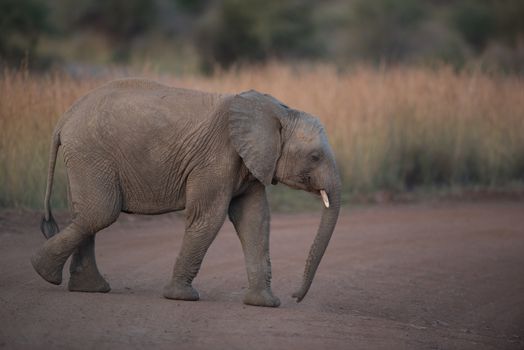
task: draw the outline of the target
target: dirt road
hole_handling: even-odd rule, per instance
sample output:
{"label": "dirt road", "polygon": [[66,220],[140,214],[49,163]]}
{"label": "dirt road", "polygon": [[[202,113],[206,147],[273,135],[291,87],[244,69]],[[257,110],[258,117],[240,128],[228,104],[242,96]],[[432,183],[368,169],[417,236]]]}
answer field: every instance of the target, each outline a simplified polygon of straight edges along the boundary
{"label": "dirt road", "polygon": [[122,348],[219,349],[524,349],[524,202],[490,202],[477,203],[435,203],[349,208],[343,210],[336,230],[309,294],[302,303],[297,304],[290,296],[300,283],[305,260],[320,214],[273,215],[271,250],[273,269],[273,291],[281,298],[282,306],[276,309],[245,306],[241,302],[247,283],[241,247],[230,223],[225,225],[210,249],[194,285],[200,291],[201,302],[178,302],[162,298],[162,288],[168,280],[182,239],[183,221],[179,215],[144,217],[124,215],[112,226],[97,236],[97,258],[100,269],[113,288],[109,294],[69,293],[64,285],[57,287],[44,282],[32,269],[29,260],[31,254],[44,240],[38,229],[39,214],[0,212],[0,348],[68,348],[118,349]]}

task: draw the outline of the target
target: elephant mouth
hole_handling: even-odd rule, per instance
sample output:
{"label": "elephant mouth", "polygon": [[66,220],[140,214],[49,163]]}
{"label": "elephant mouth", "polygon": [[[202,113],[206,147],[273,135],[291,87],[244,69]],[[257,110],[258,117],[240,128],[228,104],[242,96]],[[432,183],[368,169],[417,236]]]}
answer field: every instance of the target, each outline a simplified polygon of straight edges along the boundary
{"label": "elephant mouth", "polygon": [[[279,181],[282,183],[290,187],[291,188],[304,191],[320,197],[322,198],[323,203],[326,208],[330,208],[329,196],[325,189],[317,189],[310,187],[303,183],[298,181],[292,181],[286,180],[288,181]],[[272,180],[278,183],[277,179]]]}
{"label": "elephant mouth", "polygon": [[297,190],[301,190],[312,193],[314,193],[319,192],[311,188],[309,188],[303,183],[299,181],[291,180],[285,179],[287,180],[282,181],[281,179],[279,182],[284,184],[289,187]]}

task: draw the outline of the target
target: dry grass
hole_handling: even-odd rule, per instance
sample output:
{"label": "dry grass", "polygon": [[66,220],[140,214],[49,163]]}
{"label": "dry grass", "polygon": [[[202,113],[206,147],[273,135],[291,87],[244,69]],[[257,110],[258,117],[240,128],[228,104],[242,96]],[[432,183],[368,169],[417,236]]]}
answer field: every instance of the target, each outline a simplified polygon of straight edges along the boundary
{"label": "dry grass", "polygon": [[[292,107],[307,111],[319,117],[325,125],[343,175],[346,193],[368,193],[379,190],[400,191],[422,188],[460,186],[503,187],[524,182],[524,82],[521,78],[491,75],[478,72],[457,73],[445,66],[437,69],[395,68],[380,70],[362,67],[342,74],[333,67],[320,65],[294,67],[286,65],[271,64],[263,67],[219,73],[212,77],[172,77],[143,72],[141,76],[148,76],[172,85],[218,92],[237,92],[253,88],[270,93]],[[0,206],[40,207],[44,191],[50,136],[55,122],[74,100],[94,87],[116,77],[76,79],[62,74],[35,75],[5,71],[0,78]],[[59,164],[54,193],[55,205],[66,206],[64,168]]]}

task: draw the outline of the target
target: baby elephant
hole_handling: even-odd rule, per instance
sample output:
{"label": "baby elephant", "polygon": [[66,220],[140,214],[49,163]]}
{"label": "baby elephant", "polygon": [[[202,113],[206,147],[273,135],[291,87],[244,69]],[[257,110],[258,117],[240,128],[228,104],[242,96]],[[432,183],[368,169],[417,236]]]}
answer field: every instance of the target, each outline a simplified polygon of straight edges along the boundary
{"label": "baby elephant", "polygon": [[[264,186],[280,182],[294,188],[320,195],[325,205],[317,234],[310,250],[301,287],[293,296],[299,301],[305,297],[335,227],[340,207],[340,180],[334,157],[321,123],[309,114],[290,108],[271,96],[251,90],[237,95],[215,94],[170,87],[148,80],[126,79],[111,82],[92,91],[80,99],[60,118],[52,137],[45,202],[45,213],[40,227],[47,240],[31,259],[33,267],[47,282],[61,285],[63,265],[72,253],[69,291],[108,292],[111,288],[97,269],[94,250],[95,234],[116,221],[120,213],[157,214],[186,209],[185,233],[171,280],[164,290],[165,298],[183,300],[199,300],[199,293],[191,286],[205,254],[228,215],[240,239],[245,257],[249,286],[243,302],[250,305],[277,307],[281,302],[273,294],[270,286],[271,270],[269,251],[269,209]],[[68,179],[72,217],[72,223],[60,231],[52,216],[49,203],[57,152],[61,145]]]}

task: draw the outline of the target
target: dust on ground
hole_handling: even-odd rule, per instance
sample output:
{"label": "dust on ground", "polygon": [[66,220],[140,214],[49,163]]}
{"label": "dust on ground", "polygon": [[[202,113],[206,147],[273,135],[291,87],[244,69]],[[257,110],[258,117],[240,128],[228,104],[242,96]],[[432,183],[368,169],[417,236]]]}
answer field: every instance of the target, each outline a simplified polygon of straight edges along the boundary
{"label": "dust on ground", "polygon": [[[305,260],[319,220],[320,213],[272,215],[271,253],[273,269],[273,290],[283,303],[277,309],[248,306],[241,304],[247,281],[241,247],[230,222],[226,223],[208,252],[194,285],[200,292],[201,300],[197,302],[172,301],[162,298],[162,288],[167,282],[182,240],[184,223],[181,216],[172,214],[150,217],[122,215],[119,221],[97,235],[97,257],[99,268],[113,288],[109,294],[71,293],[66,290],[68,271],[64,268],[64,284],[57,287],[43,281],[33,270],[29,261],[31,254],[45,241],[38,229],[40,214],[32,212],[0,211],[0,348],[74,348],[121,349],[150,347],[172,349],[498,349],[524,349],[524,203],[520,201],[486,201],[474,203],[447,202],[344,208],[330,245],[307,297],[298,305],[290,296],[300,284]],[[68,216],[61,214],[59,218],[63,225]]]}

